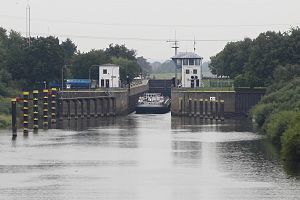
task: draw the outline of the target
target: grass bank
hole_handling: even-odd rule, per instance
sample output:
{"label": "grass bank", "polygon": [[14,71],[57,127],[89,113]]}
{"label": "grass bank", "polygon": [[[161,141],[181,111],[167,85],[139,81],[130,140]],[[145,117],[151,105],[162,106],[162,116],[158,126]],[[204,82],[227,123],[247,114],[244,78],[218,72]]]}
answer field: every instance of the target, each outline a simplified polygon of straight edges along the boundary
{"label": "grass bank", "polygon": [[11,98],[0,98],[0,128],[6,128],[10,126],[11,124]]}
{"label": "grass bank", "polygon": [[279,145],[281,148],[281,154],[283,159],[288,160],[300,161],[300,78],[296,78],[293,80],[288,82],[275,84],[269,88],[266,95],[259,104],[252,109],[251,114],[253,118],[263,133],[275,144]]}

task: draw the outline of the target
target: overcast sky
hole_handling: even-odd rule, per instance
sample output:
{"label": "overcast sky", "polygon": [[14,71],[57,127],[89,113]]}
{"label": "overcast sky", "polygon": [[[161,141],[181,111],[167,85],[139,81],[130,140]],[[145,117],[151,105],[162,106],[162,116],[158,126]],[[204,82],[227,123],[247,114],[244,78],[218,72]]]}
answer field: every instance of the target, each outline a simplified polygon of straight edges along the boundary
{"label": "overcast sky", "polygon": [[[254,38],[260,33],[268,30],[285,31],[300,24],[300,0],[294,0],[171,0],[49,0],[30,0],[31,14],[31,36],[39,35],[43,36],[52,35],[57,36],[61,39],[71,38],[78,46],[79,51],[88,51],[92,49],[104,49],[111,43],[126,44],[126,46],[137,50],[137,54],[149,59],[163,61],[173,56],[174,51],[166,40],[174,39],[176,30],[177,38],[180,42],[180,51],[193,51],[193,39],[199,40],[196,45],[197,53],[207,60],[221,50],[228,41],[241,40],[246,37]],[[13,29],[25,35],[26,31],[26,10],[27,0],[0,0],[0,26],[7,29]]]}

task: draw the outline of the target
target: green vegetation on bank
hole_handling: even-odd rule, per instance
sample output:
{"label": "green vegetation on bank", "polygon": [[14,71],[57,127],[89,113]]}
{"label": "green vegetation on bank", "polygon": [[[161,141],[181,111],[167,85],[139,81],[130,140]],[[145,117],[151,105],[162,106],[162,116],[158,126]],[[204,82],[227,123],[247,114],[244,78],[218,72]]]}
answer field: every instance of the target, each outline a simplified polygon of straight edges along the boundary
{"label": "green vegetation on bank", "polygon": [[[65,79],[77,78],[80,79],[85,79],[89,78],[89,70],[91,70],[91,78],[98,80],[98,75],[97,68],[92,66],[110,63],[120,65],[120,75],[121,81],[126,82],[128,75],[129,80],[133,80],[135,76],[137,76],[142,73],[147,73],[147,66],[149,67],[143,57],[136,58],[136,51],[132,49],[128,49],[125,45],[111,44],[105,49],[94,49],[88,52],[81,52],[77,50],[77,46],[69,38],[62,42],[56,37],[51,36],[47,37],[31,37],[29,44],[29,39],[24,37],[19,33],[12,30],[9,32],[0,26],[0,99],[0,127],[5,127],[10,124],[9,111],[11,97],[15,97],[20,94],[22,90],[40,89],[44,87],[44,82],[48,83],[61,83],[62,73]],[[143,65],[141,66],[138,61]]]}
{"label": "green vegetation on bank", "polygon": [[215,56],[211,58],[211,62],[210,67],[213,73],[219,76],[228,76],[234,80],[234,85],[238,87],[267,87],[267,91],[261,102],[252,109],[251,115],[263,133],[265,133],[270,140],[281,147],[282,158],[286,160],[300,160],[300,55],[300,28],[294,28],[289,31],[284,33],[278,32],[268,32],[260,34],[256,39],[252,40],[247,38],[242,41],[228,43],[222,51]]}

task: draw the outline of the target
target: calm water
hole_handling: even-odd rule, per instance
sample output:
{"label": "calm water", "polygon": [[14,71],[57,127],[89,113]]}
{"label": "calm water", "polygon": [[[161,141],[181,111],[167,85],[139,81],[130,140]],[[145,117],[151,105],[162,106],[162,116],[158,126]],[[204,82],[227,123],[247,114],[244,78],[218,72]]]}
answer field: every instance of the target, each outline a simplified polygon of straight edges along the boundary
{"label": "calm water", "polygon": [[104,199],[157,200],[240,199],[300,199],[300,183],[299,174],[295,168],[280,162],[276,148],[264,141],[261,136],[253,132],[251,124],[246,121],[227,121],[223,123],[204,123],[200,120],[192,120],[177,118],[171,118],[170,114],[162,115],[137,115],[133,114],[126,117],[101,121],[81,121],[77,123],[65,124],[66,129],[70,124],[74,130],[51,130],[37,134],[32,134],[26,139],[20,134],[16,142],[11,141],[11,134],[7,131],[1,131],[0,136],[0,199],[10,200],[23,199],[71,200],[82,199]]}

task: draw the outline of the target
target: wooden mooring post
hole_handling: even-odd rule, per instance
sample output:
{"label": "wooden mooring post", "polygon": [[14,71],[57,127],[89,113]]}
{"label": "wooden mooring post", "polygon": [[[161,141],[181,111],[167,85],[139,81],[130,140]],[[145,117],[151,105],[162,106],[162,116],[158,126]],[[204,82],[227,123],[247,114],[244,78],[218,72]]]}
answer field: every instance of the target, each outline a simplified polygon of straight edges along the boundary
{"label": "wooden mooring post", "polygon": [[12,114],[11,112],[12,116],[12,138],[14,141],[17,137],[17,99],[12,99],[11,102]]}
{"label": "wooden mooring post", "polygon": [[39,128],[39,102],[38,104],[39,100],[39,92],[38,90],[34,90],[33,93],[33,129],[34,133],[37,133]]}
{"label": "wooden mooring post", "polygon": [[28,136],[29,130],[29,92],[23,92],[23,134],[24,136]]}

